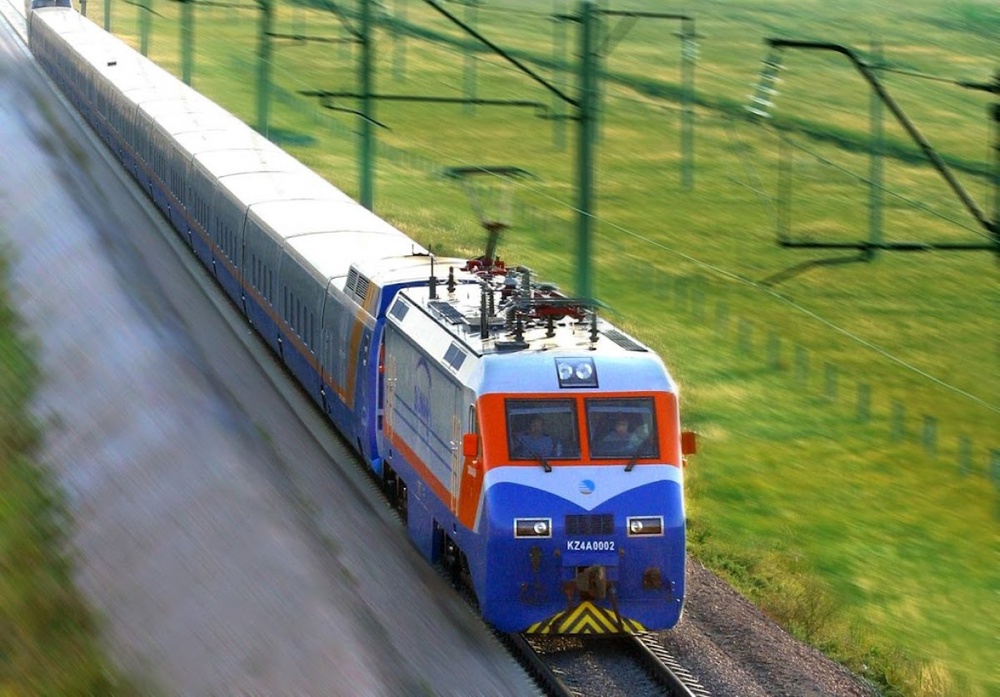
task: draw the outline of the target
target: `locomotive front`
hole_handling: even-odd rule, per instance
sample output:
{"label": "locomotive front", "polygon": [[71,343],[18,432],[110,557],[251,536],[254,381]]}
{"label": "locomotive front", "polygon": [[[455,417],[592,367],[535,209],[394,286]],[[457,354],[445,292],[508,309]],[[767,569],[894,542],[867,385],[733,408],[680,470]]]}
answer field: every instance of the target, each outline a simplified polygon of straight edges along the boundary
{"label": "locomotive front", "polygon": [[657,354],[599,317],[595,303],[564,297],[551,286],[532,282],[528,271],[492,267],[480,272],[474,260],[458,273],[453,266],[441,293],[435,280],[401,290],[388,312],[384,344],[385,400],[380,448],[383,477],[394,501],[401,502],[410,535],[427,559],[440,562],[474,592],[484,618],[502,631],[565,634],[627,633],[673,627],[679,620],[684,599],[685,533],[682,456],[694,447],[682,447],[676,386]]}
{"label": "locomotive front", "polygon": [[654,353],[613,344],[585,351],[548,350],[484,356],[479,403],[483,494],[479,520],[482,564],[470,569],[484,616],[501,630],[559,634],[632,632],[672,627],[680,618],[684,595],[685,537],[681,438],[676,386]]}

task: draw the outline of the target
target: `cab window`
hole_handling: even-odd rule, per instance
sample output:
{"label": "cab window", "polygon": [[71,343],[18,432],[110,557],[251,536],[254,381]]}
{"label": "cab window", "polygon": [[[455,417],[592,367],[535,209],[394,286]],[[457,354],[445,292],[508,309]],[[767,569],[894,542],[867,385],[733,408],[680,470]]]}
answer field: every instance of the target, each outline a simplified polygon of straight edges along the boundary
{"label": "cab window", "polygon": [[652,398],[585,399],[589,451],[593,458],[659,458],[659,445],[656,429],[655,406]]}
{"label": "cab window", "polygon": [[580,455],[580,441],[577,425],[577,408],[575,400],[511,400],[506,400],[506,420],[509,453],[512,460],[567,459],[578,459]]}

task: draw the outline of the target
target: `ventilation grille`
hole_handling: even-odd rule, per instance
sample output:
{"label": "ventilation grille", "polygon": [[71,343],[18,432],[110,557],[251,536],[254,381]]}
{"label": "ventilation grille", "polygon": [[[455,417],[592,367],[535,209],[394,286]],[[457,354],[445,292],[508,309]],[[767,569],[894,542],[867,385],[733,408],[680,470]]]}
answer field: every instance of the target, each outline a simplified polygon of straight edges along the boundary
{"label": "ventilation grille", "polygon": [[357,282],[355,290],[355,296],[359,304],[363,305],[369,288],[369,280],[359,274],[357,278]]}
{"label": "ventilation grille", "polygon": [[629,337],[617,330],[608,330],[603,332],[605,336],[606,336],[619,346],[627,350],[632,351],[646,352],[648,349],[639,344]]}
{"label": "ventilation grille", "polygon": [[581,536],[612,535],[614,531],[614,525],[613,514],[586,514],[582,515],[567,515],[565,519],[565,528],[567,536]]}

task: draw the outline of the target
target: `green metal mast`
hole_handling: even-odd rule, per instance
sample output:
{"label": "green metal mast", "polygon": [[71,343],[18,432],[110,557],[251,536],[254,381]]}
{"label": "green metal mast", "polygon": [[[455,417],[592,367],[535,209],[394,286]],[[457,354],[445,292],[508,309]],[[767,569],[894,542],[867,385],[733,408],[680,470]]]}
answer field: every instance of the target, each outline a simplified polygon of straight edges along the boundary
{"label": "green metal mast", "polygon": [[140,51],[143,56],[148,56],[149,46],[150,24],[151,24],[152,0],[142,0],[138,6],[139,10]]}
{"label": "green metal mast", "polygon": [[[553,0],[553,54],[552,58],[553,66],[553,84],[562,87],[565,81],[563,65],[566,61],[566,21],[564,16],[565,10],[563,6],[565,0]],[[565,122],[563,105],[564,101],[559,95],[553,93],[552,98],[553,146],[560,151],[565,150]]]}
{"label": "green metal mast", "polygon": [[190,85],[192,81],[193,59],[194,24],[194,4],[193,0],[182,0],[181,49],[182,79],[185,84]]}
{"label": "green metal mast", "polygon": [[[872,247],[866,252],[871,260],[878,256],[879,249],[883,242],[883,164],[884,140],[883,103],[876,91],[872,90],[870,96],[870,128],[871,134],[869,208],[869,237]],[[881,46],[873,41],[872,49],[873,69],[880,67],[882,63]]]}
{"label": "green metal mast", "polygon": [[372,35],[372,0],[361,0],[361,26],[360,30],[361,56],[359,71],[359,91],[361,99],[361,148],[359,192],[360,203],[369,210],[373,210],[373,174],[375,151],[375,141],[373,132],[375,115],[375,102],[373,96],[374,41]]}
{"label": "green metal mast", "polygon": [[271,44],[273,20],[273,9],[272,0],[260,0],[260,33],[258,47],[257,96],[257,125],[256,130],[263,135],[267,135],[269,124],[269,110],[271,86],[270,72],[271,68],[272,52]]}
{"label": "green metal mast", "polygon": [[578,122],[577,199],[577,296],[588,300],[594,298],[591,275],[591,250],[593,219],[594,177],[594,150],[597,126],[597,79],[599,64],[599,57],[595,48],[597,36],[597,15],[592,0],[583,0],[580,9],[581,32],[580,47],[581,59],[579,77],[580,88]]}
{"label": "green metal mast", "polygon": [[[464,88],[465,96],[468,101],[463,108],[466,114],[475,114],[476,108],[474,101],[477,97],[477,51],[473,46],[467,45],[465,49],[464,76]],[[477,21],[478,0],[466,0],[465,13],[465,21],[471,27],[475,28]]]}
{"label": "green metal mast", "polygon": [[682,159],[682,185],[685,190],[692,190],[694,185],[694,117],[695,88],[694,83],[697,58],[697,50],[696,35],[693,18],[683,18],[681,31],[682,45],[682,59],[681,63],[683,88],[681,121]]}

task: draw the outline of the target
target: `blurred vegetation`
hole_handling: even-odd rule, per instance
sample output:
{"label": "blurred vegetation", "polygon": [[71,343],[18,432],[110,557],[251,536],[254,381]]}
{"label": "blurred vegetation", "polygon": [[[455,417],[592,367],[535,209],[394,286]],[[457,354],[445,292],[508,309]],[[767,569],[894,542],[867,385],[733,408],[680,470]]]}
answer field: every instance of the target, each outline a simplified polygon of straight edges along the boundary
{"label": "blurred vegetation", "polygon": [[[686,426],[700,432],[702,449],[688,470],[692,552],[794,632],[881,685],[888,695],[997,694],[1000,682],[995,666],[1000,575],[1000,293],[997,255],[985,252],[882,253],[864,263],[846,251],[781,249],[777,232],[799,241],[859,242],[872,236],[871,90],[847,59],[830,51],[786,50],[772,118],[761,124],[744,116],[771,37],[843,44],[874,65],[893,97],[985,210],[991,202],[989,107],[997,98],[956,83],[987,83],[996,69],[1000,13],[994,1],[919,0],[908,3],[704,0],[693,7],[653,0],[602,3],[605,8],[691,13],[698,33],[693,190],[682,187],[681,49],[676,22],[606,23],[594,265],[597,294],[614,309],[614,319],[660,352],[683,387]],[[440,254],[478,255],[484,235],[462,191],[438,175],[445,166],[513,164],[539,176],[516,187],[517,208],[500,253],[570,288],[575,282],[575,165],[573,121],[541,120],[533,110],[380,101],[376,211]],[[336,18],[325,3],[277,3],[275,33],[338,41],[274,39],[271,136],[346,192],[357,195],[357,118],[301,95],[306,90],[356,91],[358,47],[345,39],[357,23],[357,0],[349,0]],[[474,42],[422,0],[383,0],[376,40],[377,93],[461,96],[468,88],[473,58],[477,97],[536,100],[565,115],[569,107]],[[989,238],[886,110],[881,235],[887,241],[982,243]],[[247,1],[197,7],[193,85],[252,124],[256,124],[257,4]],[[485,0],[474,9],[450,2],[445,6],[562,88],[575,95],[576,23],[551,21],[552,13],[574,12],[577,4],[561,0]],[[179,3],[153,2],[150,56],[180,74]],[[114,2],[112,30],[138,47],[141,4]],[[840,263],[808,266],[774,286],[763,281],[817,259]],[[92,0],[87,13],[100,23],[104,4]],[[354,100],[340,99],[331,106],[354,110]]]}
{"label": "blurred vegetation", "polygon": [[[95,619],[74,587],[68,533],[72,526],[60,493],[48,473],[31,458],[39,443],[39,431],[30,414],[29,402],[38,379],[32,346],[22,338],[22,327],[11,308],[6,293],[0,292],[0,492],[0,696],[128,695],[99,648]],[[0,260],[0,290],[6,287],[6,265]]]}

